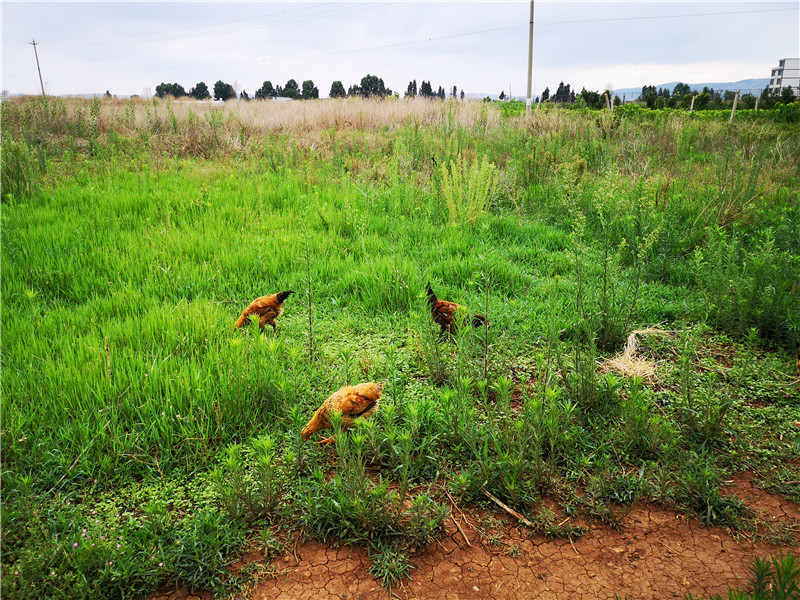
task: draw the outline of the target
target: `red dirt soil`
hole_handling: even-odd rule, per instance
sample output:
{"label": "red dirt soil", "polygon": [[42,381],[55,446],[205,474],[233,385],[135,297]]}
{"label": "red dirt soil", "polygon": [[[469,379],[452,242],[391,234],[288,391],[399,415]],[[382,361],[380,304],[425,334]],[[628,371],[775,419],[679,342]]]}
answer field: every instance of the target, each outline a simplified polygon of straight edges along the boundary
{"label": "red dirt soil", "polygon": [[[540,535],[530,535],[526,527],[499,509],[495,516],[510,523],[498,529],[503,545],[492,545],[473,527],[481,516],[471,512],[464,521],[455,510],[463,534],[448,517],[445,535],[437,542],[412,554],[412,578],[392,590],[400,599],[513,599],[520,598],[557,599],[634,598],[638,600],[684,598],[690,591],[696,598],[723,593],[730,588],[748,588],[749,568],[755,556],[767,556],[788,548],[753,540],[741,535],[736,538],[724,527],[705,527],[699,522],[652,505],[638,505],[625,518],[619,532],[597,523],[584,526],[584,535],[577,540],[552,540]],[[316,541],[305,541],[271,564],[275,570],[249,589],[244,597],[256,600],[289,599],[293,600],[390,598],[388,593],[368,572],[370,564],[364,548],[333,548]],[[800,505],[758,489],[747,475],[742,475],[728,488],[767,520],[791,524],[800,518]],[[155,596],[153,600],[189,600],[210,595],[193,596],[184,590]],[[234,570],[264,559],[259,553],[250,553],[234,566]],[[800,534],[794,529],[794,543],[800,542]]]}

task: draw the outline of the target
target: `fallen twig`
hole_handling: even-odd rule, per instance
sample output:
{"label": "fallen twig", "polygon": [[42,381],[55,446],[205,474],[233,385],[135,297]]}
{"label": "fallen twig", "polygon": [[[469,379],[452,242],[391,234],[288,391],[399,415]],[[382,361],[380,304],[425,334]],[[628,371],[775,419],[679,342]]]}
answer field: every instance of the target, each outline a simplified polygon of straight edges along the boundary
{"label": "fallen twig", "polygon": [[454,516],[451,516],[452,520],[461,534],[464,539],[466,544],[471,547],[472,545],[466,535],[463,529]]}
{"label": "fallen twig", "polygon": [[[463,537],[467,545],[471,547],[472,546],[463,529],[458,522],[455,516],[451,516],[451,517],[457,528]],[[452,504],[454,509],[458,510],[458,511],[463,517],[463,513],[457,505],[452,497],[446,489],[445,492]]]}
{"label": "fallen twig", "polygon": [[571,536],[568,536],[569,541],[571,545],[577,556],[581,556],[580,555],[575,546]]}
{"label": "fallen twig", "polygon": [[536,529],[535,525],[520,513],[509,507],[489,492],[487,490],[483,489],[484,494],[504,510],[531,528]]}

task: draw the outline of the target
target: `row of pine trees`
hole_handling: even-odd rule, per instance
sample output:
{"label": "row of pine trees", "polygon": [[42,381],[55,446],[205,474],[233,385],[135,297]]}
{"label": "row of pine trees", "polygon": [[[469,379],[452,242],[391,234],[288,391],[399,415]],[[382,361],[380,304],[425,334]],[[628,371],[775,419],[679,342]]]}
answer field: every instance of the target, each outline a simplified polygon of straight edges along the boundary
{"label": "row of pine trees", "polygon": [[[312,80],[304,80],[300,86],[295,79],[289,79],[284,86],[274,84],[267,79],[256,91],[253,97],[257,99],[266,99],[282,97],[294,99],[319,99],[319,91]],[[362,78],[359,84],[353,84],[346,89],[341,81],[337,80],[332,83],[329,94],[330,98],[353,97],[383,97],[393,95],[393,91],[385,86],[383,79],[369,74]],[[176,98],[189,97],[199,100],[211,99],[212,95],[207,83],[200,81],[188,93],[180,83],[162,83],[156,86],[156,96],[163,98],[169,95]],[[405,96],[445,99],[446,95],[445,89],[441,86],[434,92],[430,81],[423,81],[419,87],[414,79],[408,85]],[[223,101],[237,98],[237,92],[232,85],[220,80],[213,85],[213,99]],[[240,99],[248,100],[252,97],[244,90],[238,95]],[[449,96],[458,97],[458,89],[454,85]],[[460,94],[460,99],[465,98],[463,89]]]}

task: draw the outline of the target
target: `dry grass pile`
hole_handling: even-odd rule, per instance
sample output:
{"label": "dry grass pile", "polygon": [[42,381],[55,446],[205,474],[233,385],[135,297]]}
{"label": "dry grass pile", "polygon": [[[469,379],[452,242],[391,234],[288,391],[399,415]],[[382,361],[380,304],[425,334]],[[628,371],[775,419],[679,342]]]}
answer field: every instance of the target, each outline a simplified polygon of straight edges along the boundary
{"label": "dry grass pile", "polygon": [[650,384],[655,382],[656,363],[641,356],[639,352],[640,346],[638,337],[646,335],[664,335],[673,336],[676,332],[653,328],[633,330],[628,337],[623,352],[603,361],[600,366],[603,372],[613,371],[625,377],[637,377]]}

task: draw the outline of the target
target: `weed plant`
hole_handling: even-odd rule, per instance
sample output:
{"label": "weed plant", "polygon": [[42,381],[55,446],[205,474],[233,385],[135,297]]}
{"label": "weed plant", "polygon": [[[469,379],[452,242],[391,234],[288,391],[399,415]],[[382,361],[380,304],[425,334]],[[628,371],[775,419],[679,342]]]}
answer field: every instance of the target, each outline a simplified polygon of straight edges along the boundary
{"label": "weed plant", "polygon": [[[797,597],[800,592],[800,567],[794,554],[790,551],[785,554],[781,551],[777,556],[773,555],[765,558],[756,557],[751,565],[750,590],[736,589],[729,589],[726,595],[714,595],[708,600],[787,600]],[[686,595],[686,600],[695,600],[694,596],[690,593]]]}

